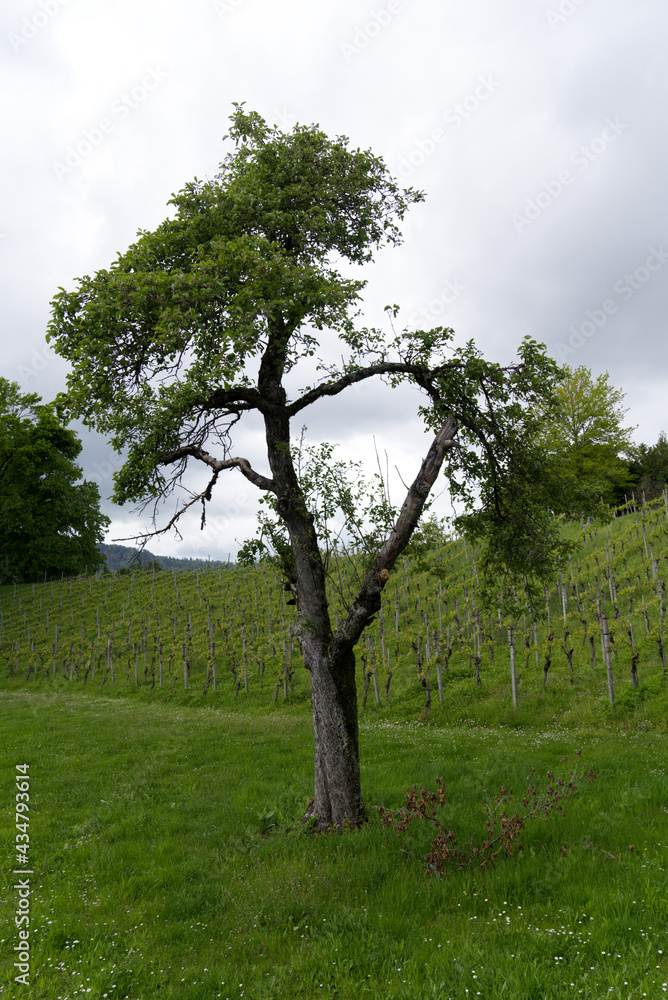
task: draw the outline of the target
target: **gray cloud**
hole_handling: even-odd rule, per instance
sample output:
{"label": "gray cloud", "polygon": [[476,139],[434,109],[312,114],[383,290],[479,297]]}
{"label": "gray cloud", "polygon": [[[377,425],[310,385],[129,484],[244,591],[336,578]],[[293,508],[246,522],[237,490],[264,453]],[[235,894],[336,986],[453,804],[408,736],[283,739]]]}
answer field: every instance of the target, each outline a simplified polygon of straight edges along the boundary
{"label": "gray cloud", "polygon": [[[310,4],[303,0],[198,0],[187,7],[172,0],[156,5],[7,0],[0,15],[0,83],[6,96],[2,112],[4,201],[0,218],[0,275],[4,305],[2,373],[50,399],[65,386],[66,364],[47,349],[44,339],[50,301],[57,288],[109,264],[134,238],[139,228],[153,228],[167,215],[167,198],[194,176],[211,176],[221,161],[232,102],[241,100],[283,126],[313,122],[383,156],[394,171],[428,195],[406,221],[403,247],[384,251],[362,275],[368,279],[365,317],[376,326],[385,323],[384,304],[401,304],[400,325],[453,325],[459,342],[474,338],[487,355],[508,362],[524,334],[532,334],[569,362],[609,372],[613,384],[625,389],[637,440],[653,441],[667,422],[662,409],[666,382],[666,265],[644,275],[648,256],[667,248],[665,43],[668,9],[657,0],[540,0],[525,2],[406,0]],[[342,456],[361,456],[374,471],[373,439],[408,479],[428,441],[415,415],[420,397],[381,386],[321,404],[305,419],[312,437],[340,441]],[[224,556],[252,532],[255,497],[239,473],[230,473],[211,508],[211,531],[200,532],[195,514],[180,543],[164,537],[152,547],[159,552]],[[115,459],[99,436],[85,435],[82,464],[106,496]],[[261,429],[252,423],[240,434],[239,451],[263,469]],[[111,536],[127,534],[139,523],[129,512],[106,506],[114,518]]]}

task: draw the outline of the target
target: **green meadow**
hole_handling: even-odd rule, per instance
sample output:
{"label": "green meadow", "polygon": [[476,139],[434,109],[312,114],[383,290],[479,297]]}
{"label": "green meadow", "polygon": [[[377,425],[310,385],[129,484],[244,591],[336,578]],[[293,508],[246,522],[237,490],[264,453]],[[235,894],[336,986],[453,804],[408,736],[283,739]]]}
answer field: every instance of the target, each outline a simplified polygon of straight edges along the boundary
{"label": "green meadow", "polygon": [[[462,1000],[662,997],[668,990],[668,788],[666,777],[668,695],[663,654],[664,566],[668,545],[666,510],[662,502],[618,517],[607,527],[569,527],[581,547],[545,596],[549,613],[511,623],[476,604],[476,553],[459,541],[397,567],[386,587],[383,612],[358,650],[362,778],[370,821],[359,831],[316,835],[300,822],[311,794],[313,745],[308,687],[292,632],[294,614],[271,567],[188,573],[128,573],[0,589],[0,839],[4,872],[0,897],[0,997],[45,1000],[92,998],[386,998]],[[513,787],[518,810],[527,779],[545,788],[548,770],[566,776],[578,750],[597,778],[582,782],[562,813],[527,821],[520,852],[488,869],[471,867],[429,879],[423,858],[434,832],[423,822],[402,838],[380,822],[377,805],[398,809],[411,785],[447,785],[442,819],[463,844],[485,838],[485,794]],[[16,794],[22,780],[29,786],[30,985],[15,982],[17,821]],[[333,615],[342,614],[356,567],[340,564],[333,575]],[[507,625],[514,626],[519,703],[512,705]],[[612,702],[599,624],[604,615],[611,635]]]}

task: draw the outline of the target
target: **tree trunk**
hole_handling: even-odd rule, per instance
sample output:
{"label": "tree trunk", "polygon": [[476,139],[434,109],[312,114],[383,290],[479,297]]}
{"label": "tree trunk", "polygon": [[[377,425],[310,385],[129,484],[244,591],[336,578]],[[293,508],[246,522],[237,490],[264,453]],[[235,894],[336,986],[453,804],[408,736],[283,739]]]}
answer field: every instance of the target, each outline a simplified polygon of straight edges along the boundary
{"label": "tree trunk", "polygon": [[[298,636],[305,665],[311,676],[315,766],[314,797],[304,819],[314,817],[318,828],[358,826],[365,818],[360,779],[358,720],[354,646],[381,607],[381,594],[396,560],[408,543],[448,449],[453,446],[458,424],[449,417],[435,438],[407,495],[396,523],[365,576],[362,585],[347,614],[333,636],[327,603],[325,574],[313,520],[306,507],[289,451],[289,426],[284,409],[278,405],[273,415],[266,418],[268,453],[278,500],[276,509],[287,529],[290,543],[290,558],[284,561],[284,570],[298,607]],[[285,400],[284,392],[281,387],[276,393],[279,403]],[[272,386],[268,383],[265,396],[270,397]]]}
{"label": "tree trunk", "polygon": [[[426,499],[457,429],[455,421],[450,417],[436,436],[414,482],[409,489],[397,521],[374,563],[368,570],[359,592],[332,638],[325,608],[318,600],[317,588],[304,588],[298,572],[300,599],[301,638],[304,662],[310,671],[313,703],[315,770],[314,800],[305,818],[315,815],[318,827],[360,825],[365,815],[359,772],[359,746],[354,645],[381,607],[381,594],[396,560],[406,546],[418,521]],[[312,605],[313,613],[309,614],[307,605]],[[292,548],[299,554],[299,545]]]}
{"label": "tree trunk", "polygon": [[358,826],[365,820],[365,812],[360,781],[358,719],[354,652],[339,653],[335,660],[322,656],[314,656],[305,649],[304,662],[310,671],[311,681],[314,737],[314,762],[315,768],[314,798],[305,818],[316,816],[317,828]]}

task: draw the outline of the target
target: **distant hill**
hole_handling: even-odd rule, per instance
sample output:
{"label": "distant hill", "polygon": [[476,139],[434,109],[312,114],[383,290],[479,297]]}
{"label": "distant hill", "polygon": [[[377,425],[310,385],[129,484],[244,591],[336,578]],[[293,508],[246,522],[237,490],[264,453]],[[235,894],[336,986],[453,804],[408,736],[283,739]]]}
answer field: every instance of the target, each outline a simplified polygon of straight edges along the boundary
{"label": "distant hill", "polygon": [[140,554],[137,549],[119,544],[111,544],[103,543],[98,546],[100,552],[105,556],[109,570],[116,572],[131,565],[145,565],[154,561],[165,569],[193,569],[204,566],[219,566],[232,568],[234,564],[226,561],[213,561],[189,558],[180,558],[161,556],[156,556],[145,548]]}

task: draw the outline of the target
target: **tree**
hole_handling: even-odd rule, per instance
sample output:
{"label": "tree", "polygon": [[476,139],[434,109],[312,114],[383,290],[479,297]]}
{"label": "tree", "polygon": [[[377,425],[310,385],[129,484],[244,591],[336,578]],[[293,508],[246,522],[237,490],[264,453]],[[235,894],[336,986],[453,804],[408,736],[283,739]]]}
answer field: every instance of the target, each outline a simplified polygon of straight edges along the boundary
{"label": "tree", "polygon": [[[550,462],[536,446],[538,409],[549,412],[559,368],[532,339],[520,344],[517,363],[504,367],[485,361],[472,343],[453,350],[451,329],[440,328],[391,335],[356,324],[356,308],[365,282],[337,271],[336,261],[358,266],[371,260],[374,248],[400,243],[399,224],[410,204],[422,200],[422,193],[398,187],[381,160],[368,151],[350,150],[345,136],[331,140],[315,126],[297,126],[286,135],[237,104],[229,137],[235,145],[212,180],[191,182],[170,200],[177,213],[152,232],[146,232],[108,269],[80,279],[76,288],[56,294],[48,336],[73,366],[63,406],[128,450],[125,463],[114,479],[117,502],[157,503],[179,486],[189,463],[208,471],[208,481],[186,497],[163,530],[170,529],[191,506],[201,507],[202,526],[222,473],[235,468],[264,494],[281,527],[274,540],[298,614],[298,637],[311,683],[315,752],[314,800],[310,812],[320,827],[361,823],[365,813],[360,781],[354,646],[381,606],[381,594],[398,557],[407,546],[446,458],[451,489],[467,506],[459,524],[473,537],[486,539],[486,566],[491,573],[501,568],[511,578],[550,573],[564,547],[552,511],[580,511],[588,498],[566,493]],[[359,588],[337,628],[332,627],[326,593],[326,566],[309,488],[314,475],[298,470],[289,428],[308,408],[375,377],[393,387],[408,381],[423,394],[419,412],[434,437],[393,523],[364,561]],[[239,420],[254,411],[264,422],[268,471],[259,471],[233,452],[232,433]],[[288,398],[284,377],[319,352],[319,336],[338,339],[343,355],[340,364],[317,363],[318,379]],[[337,502],[346,516],[354,515],[354,504],[342,485]],[[313,459],[327,476],[328,455]]]}
{"label": "tree", "polygon": [[609,385],[609,373],[601,374],[594,379],[590,370],[583,366],[572,368],[565,366],[565,377],[556,388],[556,396],[560,405],[558,416],[546,424],[542,436],[543,444],[558,460],[565,474],[589,484],[608,504],[623,503],[624,492],[632,485],[632,475],[629,468],[630,460],[636,452],[630,438],[634,429],[622,426],[627,410],[623,408],[624,392]]}
{"label": "tree", "polygon": [[664,431],[660,431],[656,444],[650,446],[639,444],[636,455],[630,466],[630,472],[632,479],[632,485],[637,498],[645,497],[648,501],[659,496],[668,484],[668,439]]}
{"label": "tree", "polygon": [[22,395],[18,385],[0,377],[0,561],[2,577],[28,583],[46,576],[74,575],[87,568],[94,571],[105,562],[97,547],[110,520],[100,512],[98,487],[92,482],[78,482],[82,471],[74,462],[82,448],[74,432],[64,427],[55,414],[53,405],[40,405],[40,396],[33,394]]}

